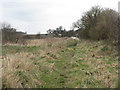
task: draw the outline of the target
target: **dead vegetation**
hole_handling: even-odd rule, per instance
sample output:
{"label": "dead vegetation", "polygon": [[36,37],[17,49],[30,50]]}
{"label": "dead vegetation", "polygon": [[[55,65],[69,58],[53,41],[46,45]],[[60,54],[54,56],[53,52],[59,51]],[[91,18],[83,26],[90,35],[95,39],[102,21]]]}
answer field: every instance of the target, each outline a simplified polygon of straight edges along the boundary
{"label": "dead vegetation", "polygon": [[[22,46],[16,45],[13,46],[9,45],[3,46],[3,75],[3,87],[12,88],[61,88],[65,87],[70,88],[113,88],[117,87],[118,67],[118,61],[117,57],[118,57],[117,51],[113,50],[110,50],[110,48],[106,46],[107,47],[103,47],[106,45],[101,41],[97,42],[94,41],[92,42],[80,40],[79,42],[71,39],[69,38],[47,38],[49,39],[28,40],[26,46]],[[105,54],[105,53],[109,53],[110,54]],[[73,44],[76,43],[78,44]]]}

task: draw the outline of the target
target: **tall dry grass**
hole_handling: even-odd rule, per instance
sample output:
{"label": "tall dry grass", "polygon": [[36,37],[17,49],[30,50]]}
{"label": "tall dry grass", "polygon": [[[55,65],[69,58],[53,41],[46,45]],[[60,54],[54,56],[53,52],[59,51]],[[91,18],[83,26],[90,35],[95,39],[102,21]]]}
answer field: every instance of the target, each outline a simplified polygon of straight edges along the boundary
{"label": "tall dry grass", "polygon": [[[74,40],[73,40],[69,38],[45,38],[47,39],[28,40],[26,46],[30,48],[30,47],[35,46],[39,47],[40,49],[36,51],[27,52],[27,51],[18,52],[14,53],[15,54],[11,53],[7,54],[2,57],[3,61],[3,69],[2,67],[3,72],[2,76],[3,80],[3,85],[4,87],[15,88],[34,88],[39,87],[45,84],[42,80],[41,77],[41,75],[50,75],[44,71],[47,70],[49,70],[52,75],[53,70],[55,73],[55,69],[57,72],[61,72],[60,71],[56,69],[60,69],[64,65],[69,68],[66,69],[66,71],[74,72],[75,73],[69,73],[70,75],[74,75],[76,76],[71,76],[71,78],[68,78],[68,83],[66,80],[66,85],[68,85],[70,84],[77,79],[80,80],[79,75],[81,75],[82,74],[78,74],[80,70],[82,71],[81,73],[89,74],[90,76],[90,73],[93,73],[93,76],[96,80],[104,82],[102,84],[107,87],[117,87],[113,83],[117,76],[118,72],[119,71],[114,71],[109,72],[107,69],[108,66],[109,68],[109,69],[114,70],[118,65],[119,64],[115,61],[111,64],[105,64],[107,63],[105,62],[112,63],[110,62],[106,60],[114,56],[110,56],[106,54],[106,52],[102,54],[101,53],[99,49],[103,48],[104,47],[104,43],[100,42],[80,41],[82,40],[78,41],[78,45],[76,45],[76,41],[75,40],[75,44],[74,44]],[[88,65],[90,70],[85,70],[87,69],[82,70],[82,68],[78,68],[73,65],[80,65],[80,63],[76,62],[77,60],[81,60],[84,62],[81,64],[86,65]],[[60,62],[60,58],[63,58],[63,63],[61,63],[61,67],[60,68],[56,67],[55,63],[46,63],[49,61],[55,61]],[[82,76],[83,80],[82,84],[83,83],[85,83],[84,80],[89,79],[88,74],[86,78],[86,76]],[[60,52],[61,52],[62,50],[65,55],[61,56],[59,53]],[[72,44],[77,46],[76,48],[71,48]],[[108,50],[108,54],[109,53],[114,53]],[[87,87],[87,84],[84,84],[84,87]],[[77,73],[73,71],[76,71],[77,69],[78,73]],[[7,44],[10,46],[11,46],[11,44]],[[71,52],[69,52],[65,51],[67,50]],[[93,54],[95,54],[94,58],[93,55]],[[81,86],[77,86],[78,88]],[[58,63],[57,63],[58,65],[60,64]],[[65,71],[63,70],[62,70],[63,72]],[[18,46],[20,45],[15,45]],[[111,65],[111,69],[110,66],[110,65]]]}
{"label": "tall dry grass", "polygon": [[[3,87],[16,88],[31,88],[40,86],[43,83],[38,79],[40,77],[37,75],[38,71],[39,73],[43,70],[40,69],[48,68],[52,70],[54,66],[54,64],[49,64],[49,65],[44,62],[45,61],[39,60],[39,63],[42,63],[40,67],[35,66],[34,61],[36,59],[39,57],[45,57],[49,59],[51,58],[45,55],[48,53],[50,53],[55,56],[52,59],[59,57],[59,54],[57,54],[60,50],[64,49],[68,41],[71,41],[71,39],[67,38],[45,38],[47,39],[42,39],[28,40],[26,44],[27,45],[15,44],[8,43],[4,46],[35,46],[40,46],[41,48],[42,49],[35,52],[21,52],[13,54],[7,54],[4,56],[2,56],[3,62],[3,66],[2,70],[3,70],[2,76],[3,80]],[[32,72],[36,72],[36,77],[32,74]],[[37,76],[38,78],[36,78]]]}

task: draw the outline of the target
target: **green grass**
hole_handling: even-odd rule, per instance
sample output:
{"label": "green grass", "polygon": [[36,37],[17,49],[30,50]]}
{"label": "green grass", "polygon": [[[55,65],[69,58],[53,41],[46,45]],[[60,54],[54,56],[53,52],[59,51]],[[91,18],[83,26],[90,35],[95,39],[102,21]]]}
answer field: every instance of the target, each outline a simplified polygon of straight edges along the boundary
{"label": "green grass", "polygon": [[19,76],[27,82],[28,82],[29,78],[26,76],[24,72],[20,71],[16,71],[15,74]]}
{"label": "green grass", "polygon": [[42,48],[38,46],[3,46],[2,49],[2,54],[4,55],[12,53],[12,54],[16,53],[25,52],[35,52],[39,50],[40,49]]}
{"label": "green grass", "polygon": [[104,47],[100,49],[103,51],[108,51],[109,50],[108,46],[104,46]]}
{"label": "green grass", "polygon": [[73,47],[77,45],[78,43],[78,41],[76,40],[72,40],[67,42],[67,47]]}
{"label": "green grass", "polygon": [[[100,45],[96,42],[85,42],[79,43],[75,41],[70,41],[65,48],[63,48],[57,52],[55,53],[51,52],[47,52],[43,55],[38,54],[34,54],[37,56],[35,57],[36,58],[29,60],[33,62],[33,68],[27,72],[29,74],[33,76],[39,82],[41,82],[41,85],[37,84],[36,85],[36,86],[32,88],[66,88],[64,87],[73,88],[81,88],[85,87],[90,88],[108,88],[109,86],[108,82],[107,84],[104,80],[108,78],[107,77],[109,74],[111,78],[108,79],[108,81],[110,80],[111,81],[110,85],[113,87],[115,87],[117,82],[116,78],[117,74],[116,72],[118,69],[117,67],[113,67],[113,64],[117,64],[117,60],[115,57],[118,55],[111,53],[112,54],[107,54],[103,55],[98,53],[101,52],[101,51],[105,53],[105,51],[109,52],[109,48],[103,45],[103,46]],[[40,49],[41,51],[41,47],[37,46],[4,46],[3,49],[3,54],[17,53],[21,52],[25,52],[32,53],[30,52],[37,53]],[[23,79],[27,81],[28,81],[31,79],[28,74],[28,77],[25,72],[23,72],[19,69],[14,73]],[[91,55],[95,54],[95,56],[94,57]],[[52,49],[51,45],[47,48],[51,47]],[[55,49],[56,49],[56,47],[52,48]]]}

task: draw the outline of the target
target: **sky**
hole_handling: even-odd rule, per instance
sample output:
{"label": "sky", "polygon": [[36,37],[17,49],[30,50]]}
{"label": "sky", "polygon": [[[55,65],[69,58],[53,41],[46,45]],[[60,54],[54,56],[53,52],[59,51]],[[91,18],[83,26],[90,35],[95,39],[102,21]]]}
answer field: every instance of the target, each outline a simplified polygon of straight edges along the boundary
{"label": "sky", "polygon": [[63,26],[65,29],[70,30],[71,26],[72,28],[72,23],[80,19],[84,12],[88,11],[93,6],[99,5],[100,6],[106,8],[110,8],[115,10],[118,11],[118,3],[120,0],[0,0],[0,22],[5,22],[11,24],[11,26],[15,28],[19,31],[27,32],[29,34],[34,34],[38,33],[45,34],[48,29],[54,29],[60,26]]}

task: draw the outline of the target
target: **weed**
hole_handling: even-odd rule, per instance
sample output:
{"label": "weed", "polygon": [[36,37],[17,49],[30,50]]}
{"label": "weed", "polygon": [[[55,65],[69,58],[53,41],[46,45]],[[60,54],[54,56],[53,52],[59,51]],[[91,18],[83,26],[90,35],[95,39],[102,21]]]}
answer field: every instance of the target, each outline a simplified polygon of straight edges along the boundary
{"label": "weed", "polygon": [[35,65],[39,65],[41,63],[37,62],[34,62]]}
{"label": "weed", "polygon": [[[22,83],[25,88],[29,87],[32,88],[61,88],[65,87],[72,88],[85,88],[83,87],[92,88],[102,88],[100,87],[106,88],[109,82],[112,83],[111,86],[113,88],[115,87],[117,80],[117,76],[119,67],[117,67],[118,62],[116,58],[115,57],[119,55],[115,53],[118,51],[115,52],[111,51],[113,54],[110,55],[106,53],[110,51],[110,50],[107,45],[100,42],[91,42],[83,41],[79,45],[79,42],[74,40],[67,40],[63,38],[57,38],[59,39],[54,38],[56,39],[50,39],[30,40],[29,46],[3,46],[3,51],[6,56],[4,56],[3,69],[4,67],[3,75],[5,79],[4,80],[3,86],[8,88],[11,87],[21,87]],[[110,74],[110,79],[105,81],[107,75]],[[96,57],[91,57],[91,56],[94,52],[95,56]],[[100,49],[102,54],[98,53]],[[43,47],[41,50],[42,45],[44,46],[44,50]],[[20,66],[19,69],[15,67]],[[48,44],[51,43],[50,45]]]}
{"label": "weed", "polygon": [[25,72],[20,71],[16,71],[15,74],[19,76],[25,80],[27,83],[29,79],[24,73]]}
{"label": "weed", "polygon": [[107,46],[105,46],[100,49],[103,51],[108,51],[109,49],[109,47]]}
{"label": "weed", "polygon": [[72,40],[67,43],[67,47],[70,47],[77,46],[78,42],[79,41],[73,40]]}
{"label": "weed", "polygon": [[19,53],[23,51],[24,52],[35,52],[40,49],[42,49],[38,46],[3,46],[3,47],[2,51],[3,55],[13,53]]}
{"label": "weed", "polygon": [[48,47],[52,47],[52,44],[50,43],[49,42]]}
{"label": "weed", "polygon": [[37,86],[37,88],[45,88],[42,84],[41,86]]}

